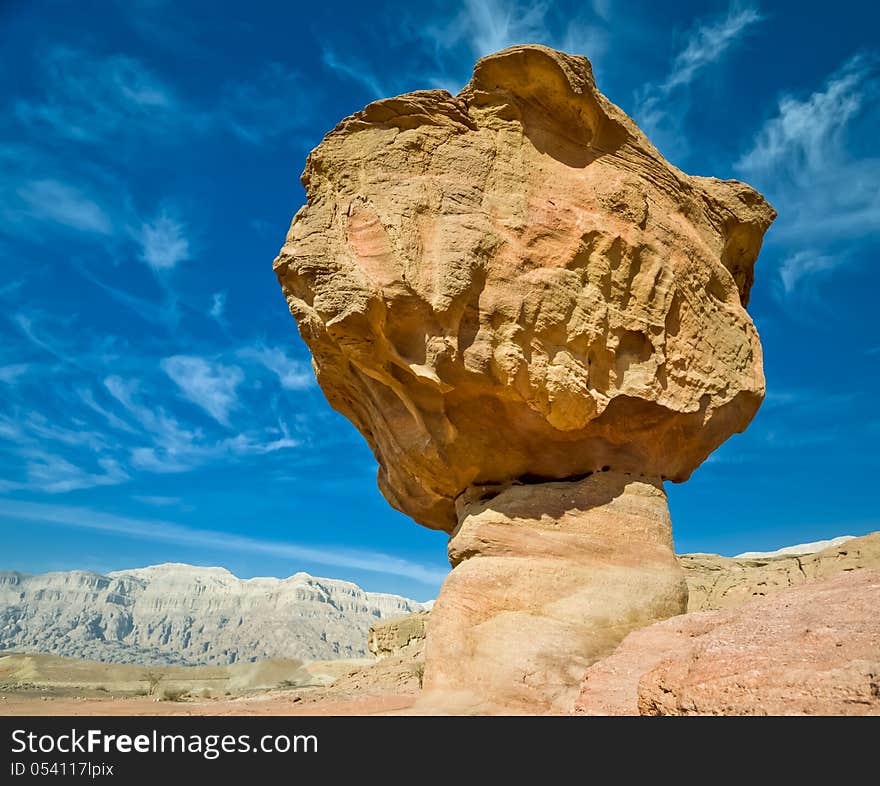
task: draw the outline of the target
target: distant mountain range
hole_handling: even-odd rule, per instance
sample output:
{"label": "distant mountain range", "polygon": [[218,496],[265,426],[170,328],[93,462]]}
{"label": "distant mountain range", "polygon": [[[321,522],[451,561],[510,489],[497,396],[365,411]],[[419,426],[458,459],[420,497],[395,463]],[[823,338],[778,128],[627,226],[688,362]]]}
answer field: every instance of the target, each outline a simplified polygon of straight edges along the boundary
{"label": "distant mountain range", "polygon": [[101,574],[79,570],[34,575],[0,570],[0,650],[51,654],[111,662],[159,665],[216,665],[276,658],[316,660],[365,657],[368,633],[371,623],[426,609],[431,606],[396,595],[366,592],[352,582],[314,577],[302,572],[285,579],[269,578],[240,579],[224,569],[175,564]]}

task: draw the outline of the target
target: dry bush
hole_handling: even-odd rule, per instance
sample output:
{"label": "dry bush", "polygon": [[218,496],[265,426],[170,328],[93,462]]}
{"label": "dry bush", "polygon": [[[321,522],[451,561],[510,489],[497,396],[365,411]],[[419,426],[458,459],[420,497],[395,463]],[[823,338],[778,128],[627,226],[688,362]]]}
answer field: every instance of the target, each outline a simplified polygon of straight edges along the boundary
{"label": "dry bush", "polygon": [[153,695],[157,693],[160,684],[164,678],[164,674],[158,670],[148,669],[142,672],[141,679],[147,683],[147,695]]}

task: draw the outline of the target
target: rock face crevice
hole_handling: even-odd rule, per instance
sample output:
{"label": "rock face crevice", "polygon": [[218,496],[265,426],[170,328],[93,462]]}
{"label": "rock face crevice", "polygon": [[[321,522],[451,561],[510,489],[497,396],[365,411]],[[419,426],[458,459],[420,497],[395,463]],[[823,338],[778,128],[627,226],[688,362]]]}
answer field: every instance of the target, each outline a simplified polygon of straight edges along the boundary
{"label": "rock face crevice", "polygon": [[[537,46],[517,46],[479,60],[470,83],[455,97],[442,90],[419,91],[373,103],[339,123],[310,155],[302,179],[308,202],[296,215],[274,267],[330,405],[349,418],[369,443],[379,463],[378,484],[387,501],[425,526],[454,533],[450,555],[460,554],[474,521],[473,493],[495,495],[494,505],[517,498],[524,481],[578,479],[590,492],[627,474],[656,489],[662,480],[683,481],[730,435],[745,429],[765,396],[760,340],[746,309],[761,239],[776,213],[751,186],[690,175],[670,166],[633,122],[597,90],[589,60]],[[453,587],[480,586],[476,576],[471,585],[460,577],[478,570],[499,571],[497,549],[522,549],[520,558],[546,547],[548,532],[539,524],[491,529],[456,567],[437,604],[454,609]],[[583,558],[582,571],[562,545],[542,570],[562,559],[587,586],[602,587],[588,603],[615,592],[591,578],[596,537],[568,544]],[[533,561],[520,559],[504,578],[523,598],[542,590],[545,577]],[[617,501],[639,498],[638,481],[627,481],[609,500],[593,502],[598,511],[613,511]],[[628,596],[635,609],[665,588],[646,588],[634,581]],[[627,560],[630,536],[608,532],[610,551]],[[429,636],[426,685],[440,670]],[[553,495],[528,481],[533,499],[553,508]],[[678,605],[662,601],[656,613],[669,613]],[[555,518],[533,508],[533,522]],[[598,613],[591,605],[591,623],[598,630]]]}

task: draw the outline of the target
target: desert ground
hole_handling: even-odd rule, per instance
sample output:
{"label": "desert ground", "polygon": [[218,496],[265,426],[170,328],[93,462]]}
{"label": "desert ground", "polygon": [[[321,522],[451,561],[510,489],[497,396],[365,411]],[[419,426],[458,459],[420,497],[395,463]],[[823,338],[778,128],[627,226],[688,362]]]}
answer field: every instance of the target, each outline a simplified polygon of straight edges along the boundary
{"label": "desert ground", "polygon": [[366,660],[345,660],[304,663],[278,660],[223,667],[181,667],[147,668],[131,665],[111,664],[46,655],[8,654],[0,657],[0,715],[86,716],[99,715],[149,716],[160,715],[367,715],[408,709],[418,696],[418,671],[398,658],[376,664]]}
{"label": "desert ground", "polygon": [[18,691],[0,698],[0,715],[25,716],[289,716],[305,715],[364,716],[407,710],[413,705],[418,693],[380,693],[358,696],[329,696],[321,691],[309,692],[271,691],[259,695],[213,700],[189,700],[181,702],[164,702],[142,697],[121,696],[95,697],[74,697],[48,694],[44,691],[32,693]]}

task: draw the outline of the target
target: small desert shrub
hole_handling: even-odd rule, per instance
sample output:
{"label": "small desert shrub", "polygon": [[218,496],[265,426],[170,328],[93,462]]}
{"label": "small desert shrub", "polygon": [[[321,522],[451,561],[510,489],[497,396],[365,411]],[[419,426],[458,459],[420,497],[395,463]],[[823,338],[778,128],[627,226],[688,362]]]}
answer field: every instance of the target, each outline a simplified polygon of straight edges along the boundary
{"label": "small desert shrub", "polygon": [[284,679],[279,684],[279,688],[286,689],[290,689],[300,687],[300,686],[296,681],[288,679]]}
{"label": "small desert shrub", "polygon": [[141,679],[147,683],[147,695],[152,695],[157,693],[160,684],[164,678],[164,676],[160,671],[152,669],[146,669],[142,674]]}
{"label": "small desert shrub", "polygon": [[177,702],[185,700],[189,695],[189,691],[181,688],[168,688],[166,687],[163,692],[162,696],[162,700],[165,701]]}

